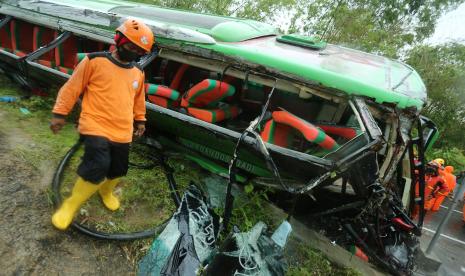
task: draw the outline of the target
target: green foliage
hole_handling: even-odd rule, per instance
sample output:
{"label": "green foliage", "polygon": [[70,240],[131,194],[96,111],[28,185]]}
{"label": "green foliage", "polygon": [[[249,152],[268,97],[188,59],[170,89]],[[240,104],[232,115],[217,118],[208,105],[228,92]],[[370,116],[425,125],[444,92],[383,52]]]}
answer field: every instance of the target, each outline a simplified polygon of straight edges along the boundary
{"label": "green foliage", "polygon": [[163,7],[180,9],[204,13],[227,16],[235,16],[243,18],[252,19],[261,21],[272,22],[275,14],[281,11],[285,11],[291,9],[295,4],[297,0],[214,0],[216,1],[208,0],[133,0],[131,1],[156,5]]}
{"label": "green foliage", "polygon": [[299,0],[297,6],[297,12],[292,20],[290,31],[296,31],[312,33],[331,43],[344,44],[370,52],[380,53],[392,57],[399,57],[399,51],[407,45],[413,45],[421,42],[433,33],[437,20],[441,14],[463,2],[463,0],[433,0],[419,1],[403,0],[395,1],[373,0],[339,0],[335,1],[321,0],[315,0],[309,4],[307,0]]}
{"label": "green foliage", "polygon": [[341,268],[333,265],[329,260],[325,258],[324,254],[319,251],[309,248],[310,247],[301,246],[298,250],[298,256],[290,262],[291,264],[286,274],[288,276],[320,276],[324,275],[345,276],[357,276],[362,274],[350,268]]}
{"label": "green foliage", "polygon": [[437,125],[440,131],[440,135],[435,146],[439,148],[456,147],[460,149],[465,149],[465,141],[464,137],[465,121],[465,45],[453,43],[443,45],[433,46],[424,45],[413,48],[408,53],[408,57],[406,61],[416,69],[422,77],[427,88],[428,94],[428,102],[422,113],[434,121]]}
{"label": "green foliage", "polygon": [[454,167],[454,174],[455,174],[461,171],[465,171],[465,152],[455,147],[452,147],[448,148],[434,148],[426,153],[427,160],[432,160],[438,158],[442,158],[446,161],[446,165],[450,165]]}
{"label": "green foliage", "polygon": [[[267,210],[265,203],[268,199],[266,190],[254,190],[253,185],[249,184],[244,187],[244,191],[246,196],[245,198],[237,198],[235,202],[234,208],[232,212],[231,225],[237,225],[241,231],[249,231],[254,225],[260,221],[265,222],[270,229],[274,229],[275,225],[271,216],[270,210]],[[219,214],[223,214],[222,210]]]}

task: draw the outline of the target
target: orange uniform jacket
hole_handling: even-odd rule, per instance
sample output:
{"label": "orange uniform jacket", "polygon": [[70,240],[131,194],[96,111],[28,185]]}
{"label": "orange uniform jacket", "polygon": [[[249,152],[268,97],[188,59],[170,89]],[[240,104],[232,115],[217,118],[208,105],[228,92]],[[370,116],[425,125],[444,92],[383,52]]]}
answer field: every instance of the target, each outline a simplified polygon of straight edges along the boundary
{"label": "orange uniform jacket", "polygon": [[133,125],[134,121],[145,121],[144,72],[133,64],[123,64],[114,59],[110,53],[102,52],[89,54],[78,64],[70,78],[60,90],[52,112],[57,115],[68,115],[81,94],[83,94],[82,107],[79,122],[79,130],[80,134],[103,136],[114,142],[127,143],[132,142]]}
{"label": "orange uniform jacket", "polygon": [[448,169],[450,170],[445,169],[444,172],[443,176],[448,186],[449,190],[449,192],[451,192],[455,189],[456,183],[456,177],[453,173],[449,172],[452,170]]}
{"label": "orange uniform jacket", "polygon": [[425,197],[426,199],[430,197],[432,195],[437,195],[435,194],[443,195],[449,192],[449,189],[443,177],[441,176],[431,176],[427,175],[425,180],[426,184],[425,191]]}

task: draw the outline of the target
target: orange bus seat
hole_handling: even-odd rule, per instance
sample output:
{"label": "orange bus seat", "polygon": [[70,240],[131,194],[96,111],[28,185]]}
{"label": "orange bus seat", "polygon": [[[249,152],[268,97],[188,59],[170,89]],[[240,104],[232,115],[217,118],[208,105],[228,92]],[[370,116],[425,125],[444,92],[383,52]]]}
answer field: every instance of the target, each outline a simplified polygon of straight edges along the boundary
{"label": "orange bus seat", "polygon": [[274,144],[283,147],[288,147],[291,145],[293,132],[296,131],[302,134],[307,141],[318,144],[322,148],[329,151],[334,151],[340,147],[333,138],[326,134],[323,130],[304,120],[286,111],[275,111],[272,114],[272,118],[265,125],[264,129],[261,134],[262,139],[266,142]]}
{"label": "orange bus seat", "polygon": [[182,64],[178,69],[169,87],[172,89],[178,90],[185,72],[189,67],[189,65],[187,64]]}
{"label": "orange bus seat", "polygon": [[[54,40],[56,31],[45,27],[38,26],[34,26],[33,31],[33,51],[34,51],[47,44]],[[54,68],[55,66],[55,59],[54,55],[55,51],[51,50],[39,57],[37,61],[38,63],[48,67]]]}
{"label": "orange bus seat", "polygon": [[212,123],[220,122],[224,120],[237,117],[240,113],[240,109],[236,106],[223,103],[219,103],[223,99],[234,95],[235,91],[234,86],[224,82],[210,79],[206,79],[195,85],[185,93],[181,100],[181,106],[187,109],[188,113],[193,116],[204,121]]}
{"label": "orange bus seat", "polygon": [[177,106],[177,103],[180,97],[180,93],[177,91],[166,86],[153,84],[149,83],[145,83],[145,91],[148,96],[148,100],[156,105],[158,105],[167,108],[172,108]]}
{"label": "orange bus seat", "polygon": [[354,138],[359,134],[362,132],[358,129],[353,127],[349,127],[333,125],[321,124],[317,124],[316,126],[320,128],[326,133],[334,135],[345,138],[345,139],[350,140]]}
{"label": "orange bus seat", "polygon": [[29,23],[17,20],[12,20],[10,24],[11,35],[12,49],[14,54],[20,57],[25,56],[33,51],[33,25]]}
{"label": "orange bus seat", "polygon": [[[76,57],[79,52],[81,52],[80,49],[78,37],[74,36],[71,36],[62,43],[55,48],[55,57],[56,69],[64,73],[72,75],[76,62]],[[54,35],[58,37],[58,32]]]}
{"label": "orange bus seat", "polygon": [[13,50],[12,46],[11,33],[11,29],[10,24],[11,26],[11,21],[4,26],[0,29],[0,49],[10,52],[14,51]]}
{"label": "orange bus seat", "polygon": [[212,123],[224,121],[224,120],[237,117],[240,113],[240,109],[234,105],[224,105],[214,109],[203,109],[191,107],[187,108],[187,112],[194,117],[204,121]]}

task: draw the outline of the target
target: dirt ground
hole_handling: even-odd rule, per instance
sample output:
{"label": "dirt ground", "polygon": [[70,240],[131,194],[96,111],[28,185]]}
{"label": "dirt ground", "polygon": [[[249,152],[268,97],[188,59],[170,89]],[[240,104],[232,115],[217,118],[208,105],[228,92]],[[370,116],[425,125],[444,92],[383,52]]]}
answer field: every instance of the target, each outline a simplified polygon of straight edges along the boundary
{"label": "dirt ground", "polygon": [[5,112],[0,109],[0,259],[1,275],[134,275],[135,268],[124,252],[125,243],[99,241],[70,230],[63,232],[56,230],[50,223],[51,214],[53,210],[48,198],[47,190],[51,182],[56,165],[44,156],[39,168],[31,167],[21,156],[15,153],[15,148],[26,145],[35,146],[31,138],[12,122],[8,122]]}

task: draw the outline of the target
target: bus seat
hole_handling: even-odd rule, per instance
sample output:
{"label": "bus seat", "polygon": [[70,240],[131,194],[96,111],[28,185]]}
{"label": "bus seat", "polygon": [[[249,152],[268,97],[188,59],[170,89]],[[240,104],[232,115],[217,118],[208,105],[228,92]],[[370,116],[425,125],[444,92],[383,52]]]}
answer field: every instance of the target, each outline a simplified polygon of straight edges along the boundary
{"label": "bus seat", "polygon": [[12,20],[10,24],[11,39],[12,45],[12,49],[14,54],[20,57],[23,57],[29,53],[33,52],[33,25],[29,23],[17,20]]}
{"label": "bus seat", "polygon": [[97,49],[99,52],[107,50],[107,48],[110,49],[108,48],[112,47],[107,44],[102,42],[97,42]]}
{"label": "bus seat", "polygon": [[220,103],[221,100],[227,97],[233,96],[235,92],[235,88],[227,83],[210,79],[206,79],[195,85],[185,93],[181,100],[181,106],[185,108],[189,114],[197,118],[211,123],[220,122],[227,119],[234,118],[240,113],[240,109],[236,106]]}
{"label": "bus seat", "polygon": [[[76,62],[76,57],[77,53],[81,52],[78,39],[76,36],[71,36],[62,43],[55,48],[55,57],[56,69],[64,73],[71,75],[73,72]],[[55,35],[56,36],[60,35],[57,32]]]}
{"label": "bus seat", "polygon": [[186,71],[190,66],[187,64],[182,64],[178,69],[172,81],[171,80],[170,88],[177,90],[179,89],[181,82],[182,79]]}
{"label": "bus seat", "polygon": [[77,53],[75,61],[75,63],[74,67],[78,65],[77,64],[81,62],[87,55],[89,53]]}
{"label": "bus seat", "polygon": [[203,109],[191,107],[187,108],[187,112],[194,117],[207,122],[214,123],[223,121],[227,119],[234,118],[238,116],[240,112],[240,110],[237,106],[233,105],[225,105],[218,108],[210,109]]}
{"label": "bus seat", "polygon": [[353,127],[349,127],[333,125],[321,124],[317,124],[317,128],[318,127],[324,131],[324,132],[329,134],[334,135],[350,140],[357,136],[357,135],[361,133],[362,132],[358,129]]}
{"label": "bus seat", "polygon": [[147,83],[145,85],[145,91],[148,96],[148,100],[152,103],[167,108],[171,108],[176,107],[180,96],[179,92],[166,86]]}
{"label": "bus seat", "polygon": [[10,26],[11,22],[8,23],[0,29],[0,49],[10,52],[14,51],[12,49],[11,30]]}
{"label": "bus seat", "polygon": [[[33,31],[33,51],[37,50],[38,49],[42,46],[47,44],[54,40],[54,39],[56,35],[54,30],[39,26],[34,26]],[[54,68],[55,66],[55,59],[54,55],[55,51],[54,50],[50,50],[50,51],[40,56],[36,63],[38,63],[48,67]]]}
{"label": "bus seat", "polygon": [[264,129],[261,134],[262,139],[266,142],[283,147],[290,147],[291,145],[294,131],[300,132],[307,141],[318,144],[322,148],[326,150],[331,151],[338,149],[340,147],[333,138],[327,135],[323,130],[304,120],[286,111],[274,111],[272,114],[272,118],[266,123]]}

